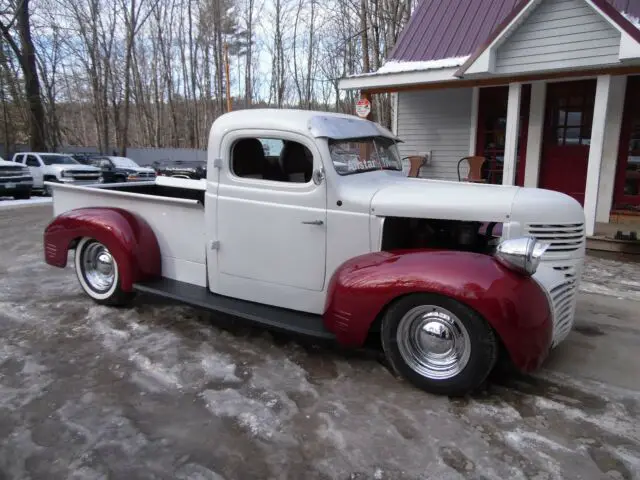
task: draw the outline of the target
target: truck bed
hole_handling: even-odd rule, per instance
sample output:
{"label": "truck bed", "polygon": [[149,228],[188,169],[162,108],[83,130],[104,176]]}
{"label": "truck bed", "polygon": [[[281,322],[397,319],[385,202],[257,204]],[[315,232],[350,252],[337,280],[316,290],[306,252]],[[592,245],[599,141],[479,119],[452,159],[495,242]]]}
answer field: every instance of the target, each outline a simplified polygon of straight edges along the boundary
{"label": "truck bed", "polygon": [[92,186],[77,186],[55,183],[50,183],[53,193],[53,207],[55,216],[73,209],[89,207],[114,207],[130,211],[145,219],[154,232],[159,244],[162,260],[162,273],[166,278],[206,287],[206,246],[204,208],[205,181],[174,179],[158,179],[157,181],[114,184],[103,184]]}
{"label": "truck bed", "polygon": [[[196,200],[202,205],[204,205],[205,187],[206,183],[195,180],[188,180],[158,177],[157,182],[135,182],[123,183],[100,186],[103,190],[115,190],[113,191],[136,193],[146,195],[181,199]],[[187,182],[195,182],[190,186]]]}

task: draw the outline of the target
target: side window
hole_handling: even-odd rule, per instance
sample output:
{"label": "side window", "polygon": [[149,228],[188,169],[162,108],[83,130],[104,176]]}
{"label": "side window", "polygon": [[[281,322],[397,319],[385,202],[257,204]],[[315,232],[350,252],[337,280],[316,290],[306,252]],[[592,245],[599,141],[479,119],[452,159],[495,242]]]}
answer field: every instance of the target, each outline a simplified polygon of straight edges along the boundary
{"label": "side window", "polygon": [[26,164],[27,166],[32,167],[39,167],[41,166],[40,163],[36,157],[32,155],[27,155]]}
{"label": "side window", "polygon": [[313,156],[310,150],[298,142],[286,140],[269,138],[244,138],[237,141],[232,147],[231,164],[231,170],[238,177],[296,183],[307,183],[311,180],[313,168]]}

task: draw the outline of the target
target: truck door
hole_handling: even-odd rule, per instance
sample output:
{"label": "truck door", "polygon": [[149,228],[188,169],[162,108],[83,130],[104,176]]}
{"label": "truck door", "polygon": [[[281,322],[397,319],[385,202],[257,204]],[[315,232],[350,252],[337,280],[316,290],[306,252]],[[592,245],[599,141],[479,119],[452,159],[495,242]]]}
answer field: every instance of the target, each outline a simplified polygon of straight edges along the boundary
{"label": "truck door", "polygon": [[29,169],[33,178],[33,187],[39,189],[44,188],[43,173],[43,167],[41,164],[39,159],[34,155],[26,155],[26,159],[24,162]]}
{"label": "truck door", "polygon": [[301,309],[305,293],[323,291],[325,281],[326,245],[326,181],[314,181],[313,171],[321,171],[322,163],[316,145],[304,137],[288,133],[260,131],[255,134],[232,132],[226,135],[221,144],[222,154],[218,188],[216,229],[219,246],[217,257],[218,279],[217,285],[221,293],[248,300]]}

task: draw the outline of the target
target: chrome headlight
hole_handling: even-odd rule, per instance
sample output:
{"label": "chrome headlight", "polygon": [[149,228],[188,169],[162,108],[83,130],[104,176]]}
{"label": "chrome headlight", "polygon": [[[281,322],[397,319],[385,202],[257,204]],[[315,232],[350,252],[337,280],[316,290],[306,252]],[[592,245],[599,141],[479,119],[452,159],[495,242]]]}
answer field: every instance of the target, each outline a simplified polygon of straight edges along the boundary
{"label": "chrome headlight", "polygon": [[22,174],[26,175],[30,174],[30,170],[29,168],[25,166],[26,167],[22,167]]}
{"label": "chrome headlight", "polygon": [[540,242],[534,237],[523,237],[502,241],[498,246],[495,253],[496,259],[503,265],[508,268],[523,274],[532,275],[536,272],[542,256],[549,246],[549,243]]}
{"label": "chrome headlight", "polygon": [[62,171],[60,175],[62,177],[72,177],[72,176],[71,172],[67,171]]}

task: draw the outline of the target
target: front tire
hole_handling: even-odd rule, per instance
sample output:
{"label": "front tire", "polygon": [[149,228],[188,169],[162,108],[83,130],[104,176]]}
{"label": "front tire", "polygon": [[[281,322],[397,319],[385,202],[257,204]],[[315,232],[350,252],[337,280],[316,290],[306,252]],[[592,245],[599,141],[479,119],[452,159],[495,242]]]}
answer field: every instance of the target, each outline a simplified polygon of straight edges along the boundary
{"label": "front tire", "polygon": [[464,395],[478,388],[486,379],[496,363],[499,350],[495,333],[482,317],[465,305],[449,297],[433,294],[421,293],[404,296],[389,306],[383,317],[381,334],[383,348],[387,359],[394,372],[403,377],[416,386],[430,393],[454,396]]}
{"label": "front tire", "polygon": [[80,240],[76,249],[75,258],[75,268],[78,279],[84,291],[96,302],[103,305],[120,306],[128,304],[133,297],[134,293],[122,291],[120,283],[120,273],[116,259],[106,246],[94,239],[86,237]]}

